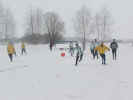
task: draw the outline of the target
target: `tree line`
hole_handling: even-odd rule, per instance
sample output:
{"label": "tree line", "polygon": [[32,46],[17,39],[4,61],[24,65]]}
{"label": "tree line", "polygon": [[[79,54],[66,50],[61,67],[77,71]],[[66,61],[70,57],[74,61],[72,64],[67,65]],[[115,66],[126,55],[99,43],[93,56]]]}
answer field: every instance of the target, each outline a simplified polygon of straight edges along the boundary
{"label": "tree line", "polygon": [[[57,12],[49,11],[50,12],[45,12],[40,8],[32,8],[28,10],[27,11],[25,20],[24,18],[25,26],[24,36],[20,39],[26,42],[35,44],[44,43],[50,43],[51,47],[52,46],[57,42],[55,41],[63,40],[63,37],[65,33],[65,23],[61,17]],[[76,12],[74,17],[73,15],[72,25],[73,23],[73,28],[77,34],[76,35],[75,37],[80,37],[82,40],[83,49],[85,49],[86,43],[86,39],[92,39],[93,36],[99,40],[107,40],[111,38],[111,35],[113,31],[113,24],[114,24],[112,16],[110,12],[106,7],[101,9],[100,11],[95,13],[91,11],[88,7],[84,6],[83,6],[78,10]],[[12,12],[8,9],[3,8],[1,4],[0,7],[0,39],[4,39],[6,40],[14,38],[16,33],[16,23]]]}
{"label": "tree line", "polygon": [[14,16],[10,9],[6,8],[5,9],[1,3],[0,4],[0,40],[5,40],[6,41],[12,38],[15,38],[16,30],[16,24]]}

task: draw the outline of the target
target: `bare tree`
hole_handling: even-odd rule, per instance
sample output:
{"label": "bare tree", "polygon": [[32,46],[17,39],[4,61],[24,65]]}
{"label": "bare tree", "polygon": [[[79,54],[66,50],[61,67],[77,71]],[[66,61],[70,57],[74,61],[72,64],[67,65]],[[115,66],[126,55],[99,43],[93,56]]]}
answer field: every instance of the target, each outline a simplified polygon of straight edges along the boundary
{"label": "bare tree", "polygon": [[26,34],[39,34],[44,33],[43,30],[43,22],[42,24],[43,20],[43,14],[42,10],[38,8],[33,10],[32,8],[31,8],[28,13],[26,19]]}
{"label": "bare tree", "polygon": [[11,9],[8,9],[4,8],[1,2],[0,3],[0,39],[3,39],[8,40],[14,38],[16,33],[15,34],[16,30],[15,32],[16,29],[15,26],[16,28],[15,21],[13,14],[10,10]]}
{"label": "bare tree", "polygon": [[7,9],[5,15],[5,23],[4,21],[5,27],[5,38],[6,40],[14,38],[16,33],[16,28],[15,21],[14,17],[12,13],[9,9]]}
{"label": "bare tree", "polygon": [[3,6],[1,2],[0,3],[0,39],[4,39],[5,37],[5,8]]}
{"label": "bare tree", "polygon": [[43,28],[43,22],[42,24],[43,20],[43,12],[40,8],[36,8],[38,9],[34,9],[36,10],[34,11],[32,19],[33,19],[33,23],[34,33],[36,33],[40,34],[44,33]]}
{"label": "bare tree", "polygon": [[47,12],[46,14],[45,12],[44,19],[44,27],[46,32],[49,36],[50,48],[52,51],[52,48],[55,43],[59,38],[58,37],[62,36],[62,33],[64,33],[64,23],[57,13],[53,12]]}
{"label": "bare tree", "polygon": [[100,29],[101,26],[100,21],[100,16],[97,12],[96,15],[95,14],[93,21],[94,19],[93,23],[94,21],[95,29],[95,33],[97,37],[96,37],[99,41],[100,39],[100,32],[101,34]]}
{"label": "bare tree", "polygon": [[43,11],[41,9],[37,8],[36,13],[36,17],[37,21],[36,19],[37,22],[36,23],[38,27],[37,28],[37,33],[43,34],[44,33],[43,26]]}
{"label": "bare tree", "polygon": [[98,12],[94,18],[95,27],[95,31],[97,35],[97,38],[100,40],[106,40],[110,38],[111,37],[112,29],[113,31],[112,27],[113,28],[112,24],[113,26],[113,19],[108,9],[107,8],[103,8],[99,13]]}
{"label": "bare tree", "polygon": [[92,26],[92,23],[91,25],[92,22],[91,23],[92,20],[91,14],[89,10],[86,6],[84,6],[78,11],[77,11],[74,21],[74,27],[76,32],[79,33],[80,33],[81,39],[82,37],[83,50],[85,50],[86,41],[86,37],[88,37],[88,39],[90,35],[92,32],[92,28],[91,30]]}

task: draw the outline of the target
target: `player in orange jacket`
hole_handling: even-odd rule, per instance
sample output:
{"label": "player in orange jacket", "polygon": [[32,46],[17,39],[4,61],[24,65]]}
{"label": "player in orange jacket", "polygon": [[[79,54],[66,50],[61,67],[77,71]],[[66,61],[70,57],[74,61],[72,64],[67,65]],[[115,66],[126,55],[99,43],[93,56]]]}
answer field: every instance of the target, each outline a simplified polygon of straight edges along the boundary
{"label": "player in orange jacket", "polygon": [[99,53],[102,59],[102,64],[106,64],[106,57],[105,53],[106,51],[110,51],[110,50],[107,46],[106,47],[102,41],[101,45],[100,45],[95,48],[95,52],[97,50]]}

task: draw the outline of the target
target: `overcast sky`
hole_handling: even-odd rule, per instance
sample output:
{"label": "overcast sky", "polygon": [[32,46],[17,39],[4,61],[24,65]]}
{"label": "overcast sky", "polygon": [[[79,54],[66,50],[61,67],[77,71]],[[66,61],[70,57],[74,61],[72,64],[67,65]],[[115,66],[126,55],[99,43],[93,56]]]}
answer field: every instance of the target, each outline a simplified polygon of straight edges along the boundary
{"label": "overcast sky", "polygon": [[19,36],[23,35],[24,31],[24,22],[26,11],[31,7],[39,7],[43,9],[44,11],[45,12],[50,11],[54,11],[58,12],[65,22],[68,35],[69,35],[73,32],[72,23],[72,19],[74,16],[75,12],[79,9],[84,5],[85,5],[93,11],[91,12],[95,12],[98,11],[104,6],[106,6],[110,11],[114,19],[115,23],[115,28],[114,37],[119,38],[117,37],[124,38],[133,38],[133,4],[132,6],[133,2],[132,0],[2,0],[3,5],[7,8],[10,8],[13,13],[14,13],[16,21],[17,21],[17,32],[18,36]]}

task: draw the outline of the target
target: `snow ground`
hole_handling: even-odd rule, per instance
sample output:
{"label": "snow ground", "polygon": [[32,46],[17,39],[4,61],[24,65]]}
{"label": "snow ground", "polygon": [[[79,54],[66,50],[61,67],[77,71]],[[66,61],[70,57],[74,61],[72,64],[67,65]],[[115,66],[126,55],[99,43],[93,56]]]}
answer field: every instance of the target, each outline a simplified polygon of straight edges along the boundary
{"label": "snow ground", "polygon": [[55,48],[52,54],[49,50],[47,45],[29,46],[27,48],[28,54],[23,56],[20,55],[20,48],[19,50],[20,45],[16,45],[18,56],[15,58],[13,63],[10,63],[7,54],[5,46],[0,46],[0,56],[1,54],[0,61],[0,100],[133,100],[133,94],[132,96],[133,89],[132,66],[133,62],[132,60],[133,52],[132,54],[133,49],[132,45],[122,44],[119,49],[119,56],[117,61],[112,61],[111,53],[107,53],[107,65],[105,66],[101,65],[101,61],[93,60],[90,54],[89,50],[86,50],[85,55],[83,60],[78,67],[74,67],[75,58],[70,57],[70,56],[66,51],[66,55],[64,58],[60,56],[61,51]]}

